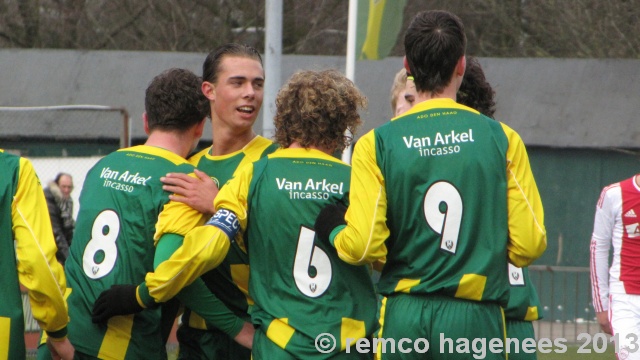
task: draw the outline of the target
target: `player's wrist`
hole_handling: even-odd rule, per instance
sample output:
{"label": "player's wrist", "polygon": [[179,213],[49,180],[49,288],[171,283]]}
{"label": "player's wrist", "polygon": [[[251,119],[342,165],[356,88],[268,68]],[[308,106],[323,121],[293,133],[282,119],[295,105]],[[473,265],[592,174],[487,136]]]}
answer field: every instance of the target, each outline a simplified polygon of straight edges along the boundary
{"label": "player's wrist", "polygon": [[67,335],[67,328],[66,326],[61,329],[56,331],[45,331],[48,337],[53,341],[63,341],[66,339]]}
{"label": "player's wrist", "polygon": [[338,233],[346,226],[346,222],[344,218],[347,209],[344,205],[338,204],[329,204],[322,209],[315,222],[314,228],[319,239],[323,241],[329,241],[333,246],[333,242]]}
{"label": "player's wrist", "polygon": [[142,308],[151,308],[156,306],[157,304],[154,298],[150,295],[149,290],[145,281],[137,287],[136,292],[136,300]]}
{"label": "player's wrist", "polygon": [[344,224],[336,227],[332,230],[329,236],[329,241],[332,246],[335,247],[335,244],[334,244],[336,236],[345,228],[346,228],[346,224]]}

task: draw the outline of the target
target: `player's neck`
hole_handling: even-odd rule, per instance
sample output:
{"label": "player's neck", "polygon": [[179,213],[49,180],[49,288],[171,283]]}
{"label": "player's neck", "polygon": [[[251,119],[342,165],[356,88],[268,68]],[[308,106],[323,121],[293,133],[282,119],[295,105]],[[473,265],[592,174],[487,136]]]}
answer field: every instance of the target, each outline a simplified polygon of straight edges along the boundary
{"label": "player's neck", "polygon": [[212,136],[213,140],[211,155],[215,156],[226,155],[241,150],[257,136],[251,129],[238,134],[220,129],[218,131],[214,131]]}
{"label": "player's neck", "polygon": [[[325,153],[329,155],[332,155],[334,151],[335,150],[332,150],[320,147],[314,146],[309,146],[305,149],[314,149]],[[289,148],[304,148],[306,147],[301,146],[299,142],[295,142],[294,140],[288,147]]]}
{"label": "player's neck", "polygon": [[455,87],[448,86],[450,87],[445,88],[443,92],[439,93],[435,93],[427,91],[428,92],[418,92],[416,98],[416,103],[422,102],[427,100],[438,99],[443,99],[447,98],[451,99],[456,100],[456,92]]}
{"label": "player's neck", "polygon": [[192,149],[193,141],[180,134],[172,132],[154,131],[149,136],[144,145],[158,147],[170,151],[184,158],[186,158]]}

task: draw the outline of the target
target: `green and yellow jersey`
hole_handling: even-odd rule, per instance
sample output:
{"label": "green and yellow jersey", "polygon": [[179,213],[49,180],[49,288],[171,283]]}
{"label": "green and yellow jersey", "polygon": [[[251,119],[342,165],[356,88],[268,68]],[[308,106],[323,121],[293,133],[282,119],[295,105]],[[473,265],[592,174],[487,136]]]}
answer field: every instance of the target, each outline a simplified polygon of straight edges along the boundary
{"label": "green and yellow jersey", "polygon": [[146,273],[152,271],[155,250],[153,238],[158,217],[168,201],[169,193],[163,190],[160,178],[170,172],[192,173],[193,167],[187,160],[170,151],[155,147],[141,145],[113,152],[99,161],[87,174],[80,197],[80,207],[73,241],[65,268],[71,292],[68,299],[71,319],[69,326],[69,336],[77,351],[90,356],[106,359],[162,358],[166,355],[160,333],[160,309],[148,309],[134,315],[112,317],[106,326],[92,323],[91,316],[93,305],[100,293],[116,284],[134,284],[142,282]]}
{"label": "green and yellow jersey", "polygon": [[[332,356],[345,349],[348,338],[355,339],[372,335],[375,327],[376,298],[367,268],[348,264],[340,260],[332,246],[317,241],[313,227],[316,216],[325,205],[332,203],[347,203],[350,174],[348,165],[318,150],[282,149],[251,165],[243,167],[221,190],[214,202],[217,213],[207,224],[191,231],[184,239],[184,245],[171,256],[172,266],[159,265],[155,273],[147,275],[147,285],[158,276],[178,284],[191,282],[202,272],[214,267],[225,255],[230,243],[244,242],[249,254],[251,278],[248,291],[256,302],[252,310],[252,319],[273,343],[297,358],[315,358]],[[318,353],[313,342],[320,333],[331,333],[340,343],[333,352],[326,354]],[[218,225],[226,220],[238,232],[223,230]]]}
{"label": "green and yellow jersey", "polygon": [[540,301],[536,290],[530,278],[528,268],[519,268],[509,263],[508,270],[509,281],[511,286],[510,291],[510,295],[508,304],[504,310],[506,320],[529,321],[534,321],[542,318],[542,314],[540,306]]}
{"label": "green and yellow jersey", "polygon": [[525,266],[541,255],[546,246],[542,204],[531,170],[525,147],[519,135],[510,128],[450,99],[434,99],[417,104],[408,112],[362,137],[356,145],[353,157],[351,204],[346,214],[347,227],[335,229],[331,238],[342,260],[354,264],[370,263],[387,256],[377,289],[386,296],[396,293],[439,294],[464,299],[496,302],[506,306],[508,298],[509,284],[506,271],[508,259],[517,266]]}
{"label": "green and yellow jersey", "polygon": [[20,284],[27,288],[33,317],[47,334],[54,338],[66,337],[69,318],[63,295],[66,290],[66,281],[62,267],[57,261],[55,255],[57,251],[43,189],[31,163],[27,159],[6,153],[0,148],[0,167],[4,175],[0,177],[0,283],[3,289],[0,293],[0,359],[25,359],[24,324],[25,324]]}
{"label": "green and yellow jersey", "polygon": [[[206,286],[222,303],[223,309],[186,308],[182,320],[183,324],[197,329],[218,328],[233,338],[240,330],[244,321],[249,321],[248,306],[254,302],[248,295],[249,265],[245,247],[242,240],[232,243],[225,258],[218,267],[205,273],[201,278]],[[229,154],[218,156],[211,155],[211,148],[207,148],[192,156],[189,160],[195,167],[209,175],[219,187],[224,187],[225,183],[233,177],[237,170],[276,150],[278,146],[264,137],[257,136],[241,150]],[[172,237],[174,242],[182,244],[182,239],[188,232],[206,221],[205,215],[195,212],[185,204],[171,201],[159,217],[155,238],[161,242]],[[170,286],[162,283],[172,279],[162,278],[160,274],[154,274],[151,281],[144,285],[156,302],[164,302],[176,295],[186,284],[176,286],[172,281]],[[201,315],[205,312],[210,313],[217,310],[218,319],[209,318],[207,322]],[[200,297],[199,290],[190,288],[188,300]],[[225,310],[231,311],[226,318],[218,316]]]}

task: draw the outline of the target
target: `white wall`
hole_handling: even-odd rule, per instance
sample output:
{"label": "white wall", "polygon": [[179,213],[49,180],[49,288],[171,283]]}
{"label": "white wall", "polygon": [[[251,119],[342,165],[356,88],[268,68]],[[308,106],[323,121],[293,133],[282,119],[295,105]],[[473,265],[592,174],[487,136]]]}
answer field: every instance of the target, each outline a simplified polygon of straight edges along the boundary
{"label": "white wall", "polygon": [[30,158],[29,160],[33,163],[35,170],[41,181],[43,188],[47,186],[49,182],[53,181],[59,172],[65,172],[72,176],[74,185],[74,189],[71,195],[74,202],[74,218],[77,218],[77,214],[79,209],[79,196],[87,173],[101,157],[80,157],[52,158],[45,157],[41,158]]}

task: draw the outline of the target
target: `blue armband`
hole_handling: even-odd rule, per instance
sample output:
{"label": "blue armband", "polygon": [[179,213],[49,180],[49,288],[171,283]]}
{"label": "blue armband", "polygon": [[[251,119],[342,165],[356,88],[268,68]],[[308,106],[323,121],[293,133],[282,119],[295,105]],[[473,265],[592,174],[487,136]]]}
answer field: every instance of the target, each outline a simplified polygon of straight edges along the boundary
{"label": "blue armband", "polygon": [[238,231],[240,227],[239,222],[235,213],[231,211],[225,209],[221,209],[216,212],[206,224],[207,225],[215,226],[221,230],[227,235],[230,240],[233,240]]}

